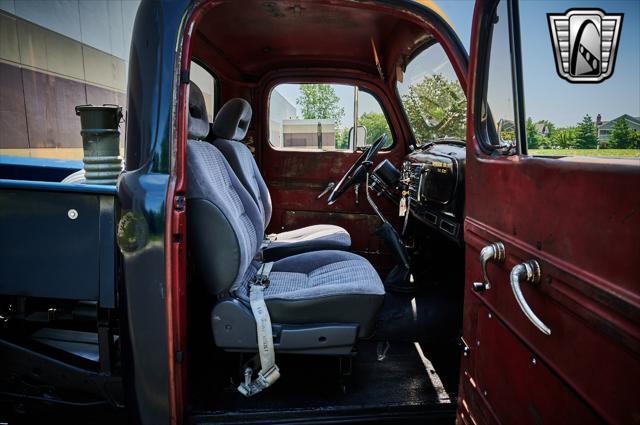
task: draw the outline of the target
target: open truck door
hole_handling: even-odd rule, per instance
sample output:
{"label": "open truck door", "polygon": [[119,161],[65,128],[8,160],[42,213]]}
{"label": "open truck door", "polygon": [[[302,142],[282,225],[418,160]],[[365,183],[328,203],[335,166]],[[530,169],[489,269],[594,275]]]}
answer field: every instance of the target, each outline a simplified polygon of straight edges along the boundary
{"label": "open truck door", "polygon": [[[474,15],[470,55],[465,230],[466,264],[462,362],[457,422],[468,424],[499,423],[542,424],[638,423],[640,416],[640,394],[634,386],[640,381],[640,306],[638,268],[640,261],[640,160],[560,155],[550,147],[549,154],[532,149],[537,136],[527,125],[527,118],[568,121],[571,113],[587,114],[602,108],[602,114],[613,120],[615,107],[598,97],[606,89],[623,104],[631,99],[631,109],[639,107],[637,51],[623,50],[637,44],[638,10],[604,10],[600,24],[603,32],[602,52],[611,46],[604,23],[607,14],[625,12],[615,73],[606,83],[594,88],[595,83],[579,84],[564,80],[556,69],[548,13],[564,14],[579,3],[501,1],[477,1]],[[576,39],[567,31],[559,37],[572,37],[571,48],[587,43]],[[554,105],[571,105],[564,117]],[[627,81],[632,84],[623,92],[619,83]],[[543,75],[546,87],[534,86]],[[587,123],[574,129],[579,132],[591,125]],[[548,115],[537,114],[542,106]],[[575,25],[567,18],[564,25]]]}

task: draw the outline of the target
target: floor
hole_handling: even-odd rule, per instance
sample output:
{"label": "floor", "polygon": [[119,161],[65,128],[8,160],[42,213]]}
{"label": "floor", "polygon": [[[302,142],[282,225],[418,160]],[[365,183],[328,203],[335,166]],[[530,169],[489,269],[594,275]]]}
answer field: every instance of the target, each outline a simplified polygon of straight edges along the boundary
{"label": "floor", "polygon": [[431,365],[421,354],[414,344],[406,342],[391,344],[383,361],[378,361],[377,342],[361,342],[359,346],[359,351],[352,364],[352,375],[344,381],[340,379],[338,358],[279,355],[277,360],[282,376],[274,386],[249,399],[236,392],[234,383],[220,389],[213,385],[200,387],[192,404],[193,412],[198,414],[196,422],[223,420],[233,422],[238,418],[264,417],[269,414],[280,413],[284,421],[291,421],[294,416],[309,419],[309,411],[326,418],[345,413],[352,415],[358,412],[373,414],[378,418],[387,413],[400,412],[415,414],[430,411],[442,413],[443,419],[455,409],[455,387],[448,390],[454,393],[443,392],[441,381],[431,379],[435,372],[427,373],[427,367]]}

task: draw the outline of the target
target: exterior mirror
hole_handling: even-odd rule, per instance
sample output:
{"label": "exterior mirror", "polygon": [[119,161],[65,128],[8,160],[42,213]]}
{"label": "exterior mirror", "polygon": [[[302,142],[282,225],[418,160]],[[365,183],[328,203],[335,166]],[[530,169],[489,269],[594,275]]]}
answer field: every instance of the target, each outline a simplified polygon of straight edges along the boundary
{"label": "exterior mirror", "polygon": [[[357,125],[357,135],[354,131],[354,127],[349,128],[349,145],[352,151],[356,151],[358,148],[366,146],[367,128],[361,125]],[[358,136],[354,139],[354,136]]]}

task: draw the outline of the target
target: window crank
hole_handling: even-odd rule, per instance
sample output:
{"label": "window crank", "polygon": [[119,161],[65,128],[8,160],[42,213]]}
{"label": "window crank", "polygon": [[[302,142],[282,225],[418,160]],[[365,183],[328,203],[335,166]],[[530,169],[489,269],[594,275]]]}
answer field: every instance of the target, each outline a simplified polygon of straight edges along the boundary
{"label": "window crank", "polygon": [[483,248],[480,253],[480,260],[483,276],[483,282],[473,282],[473,289],[477,292],[481,292],[490,289],[491,285],[487,271],[487,264],[489,261],[493,261],[497,263],[502,263],[505,259],[505,248],[502,242],[495,242]]}
{"label": "window crank", "polygon": [[544,335],[551,335],[551,329],[540,320],[528,304],[521,289],[520,284],[521,280],[536,286],[540,281],[541,271],[539,263],[535,260],[532,260],[516,265],[512,270],[510,274],[510,281],[513,292],[517,302],[525,315]]}

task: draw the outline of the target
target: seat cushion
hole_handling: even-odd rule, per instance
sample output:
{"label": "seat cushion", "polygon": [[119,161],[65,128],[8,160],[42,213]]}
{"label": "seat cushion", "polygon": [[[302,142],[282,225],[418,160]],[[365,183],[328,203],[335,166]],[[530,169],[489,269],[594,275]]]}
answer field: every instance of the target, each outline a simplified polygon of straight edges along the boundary
{"label": "seat cushion", "polygon": [[267,247],[263,252],[263,258],[267,261],[272,261],[307,252],[323,250],[348,250],[351,245],[351,241],[349,233],[344,229],[338,226],[332,225],[311,225],[303,228],[271,235],[268,236],[271,241]]}
{"label": "seat cushion", "polygon": [[[369,336],[374,328],[376,316],[385,294],[383,285],[376,271],[366,259],[349,252],[329,250],[299,254],[274,262],[269,278],[270,282],[264,293],[266,303],[273,323],[284,324],[355,323],[360,324],[359,337]],[[249,285],[238,289],[236,296],[247,303],[249,298]],[[249,273],[254,276],[259,264],[254,262]]]}

